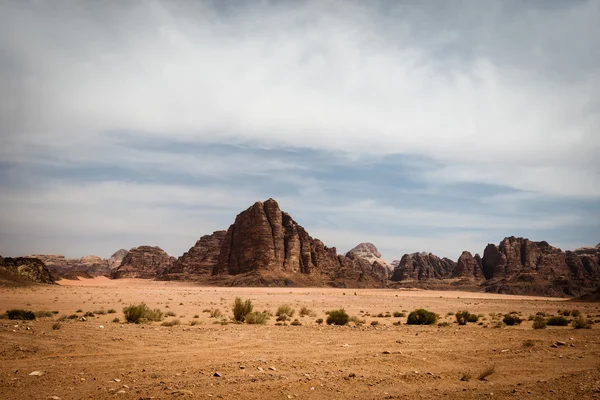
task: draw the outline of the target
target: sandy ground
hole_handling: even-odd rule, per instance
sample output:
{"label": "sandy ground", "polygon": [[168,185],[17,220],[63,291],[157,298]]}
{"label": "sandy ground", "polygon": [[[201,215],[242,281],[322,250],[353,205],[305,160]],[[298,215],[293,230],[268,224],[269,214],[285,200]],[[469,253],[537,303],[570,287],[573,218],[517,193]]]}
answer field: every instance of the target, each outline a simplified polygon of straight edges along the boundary
{"label": "sandy ground", "polygon": [[[434,399],[438,398],[457,399],[600,399],[600,323],[589,330],[576,330],[570,327],[551,327],[535,331],[529,321],[515,327],[493,328],[491,313],[521,312],[524,317],[539,311],[555,314],[559,308],[575,308],[598,319],[600,303],[570,303],[555,299],[475,293],[404,290],[372,290],[301,288],[226,288],[200,287],[181,283],[97,278],[92,280],[60,281],[61,285],[0,289],[0,313],[13,308],[58,311],[56,316],[25,322],[0,319],[0,399],[145,399],[198,398],[248,399]],[[275,326],[275,316],[265,326],[232,324],[222,325],[202,310],[218,308],[227,316],[232,316],[231,307],[236,296],[252,300],[257,310],[275,311],[282,304],[293,305],[301,326]],[[167,328],[159,323],[139,325],[110,322],[116,317],[123,320],[122,306],[143,301],[152,307],[175,312],[182,324]],[[406,318],[376,317],[379,313],[409,311],[421,307],[439,313],[442,321],[451,322],[449,327],[405,325]],[[320,326],[315,323],[316,318],[326,318],[325,310],[343,308],[367,321],[363,326]],[[77,320],[63,321],[59,330],[51,329],[58,316],[110,308],[117,310],[115,314],[97,315],[84,322]],[[465,309],[486,316],[483,325],[458,326],[447,313]],[[297,312],[304,305],[317,314],[298,318]],[[478,380],[479,374],[491,366],[495,371],[485,380]],[[565,342],[565,346],[551,347],[557,341]],[[41,371],[43,376],[30,376],[32,371]],[[460,380],[465,375],[472,375],[469,381]],[[371,321],[379,321],[379,326],[370,326]]]}

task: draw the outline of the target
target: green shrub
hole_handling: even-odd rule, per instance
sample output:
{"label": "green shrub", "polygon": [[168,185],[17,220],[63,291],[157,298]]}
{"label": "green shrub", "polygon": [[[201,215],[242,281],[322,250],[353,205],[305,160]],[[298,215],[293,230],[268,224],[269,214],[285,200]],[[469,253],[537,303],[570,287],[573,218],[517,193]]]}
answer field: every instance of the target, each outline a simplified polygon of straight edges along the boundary
{"label": "green shrub", "polygon": [[275,315],[278,316],[282,316],[280,315],[284,314],[291,318],[294,315],[295,311],[290,305],[286,304],[279,306],[277,310]]}
{"label": "green shrub", "polygon": [[474,323],[476,323],[478,321],[479,317],[478,315],[473,314],[469,314],[467,317],[467,322]]}
{"label": "green shrub", "polygon": [[459,325],[466,325],[467,323],[467,319],[469,315],[469,312],[467,311],[460,311],[455,314],[456,320],[457,321]]}
{"label": "green shrub", "polygon": [[151,310],[145,303],[141,303],[136,305],[131,305],[122,309],[126,320],[129,323],[139,323],[147,321],[159,321],[163,319],[163,312],[158,309]]}
{"label": "green shrub", "polygon": [[322,318],[319,318],[315,320],[315,324],[316,323],[319,325],[323,324],[323,322],[324,322]]}
{"label": "green shrub", "polygon": [[591,329],[592,321],[584,319],[582,316],[577,316],[572,322],[572,327],[576,329]]}
{"label": "green shrub", "polygon": [[35,314],[36,318],[48,317],[52,317],[53,315],[54,314],[50,311],[36,311]]}
{"label": "green shrub", "polygon": [[178,319],[174,319],[170,321],[163,321],[161,325],[166,327],[170,327],[178,325],[180,325],[180,320]]}
{"label": "green shrub", "polygon": [[61,326],[60,322],[55,322],[52,326],[52,330],[58,330],[62,327]]}
{"label": "green shrub", "polygon": [[517,315],[513,313],[509,313],[504,316],[503,321],[507,326],[512,326],[517,325],[522,323],[522,319]]}
{"label": "green shrub", "polygon": [[233,310],[234,317],[235,321],[240,322],[244,321],[246,315],[251,313],[253,310],[253,305],[250,299],[243,301],[239,297],[235,299]]}
{"label": "green shrub", "polygon": [[19,309],[14,309],[12,310],[8,310],[6,313],[7,318],[13,320],[35,320],[36,316],[32,311]]}
{"label": "green shrub", "polygon": [[438,318],[437,314],[423,309],[418,309],[411,312],[408,316],[407,324],[412,325],[431,325],[436,323]]}
{"label": "green shrub", "polygon": [[536,316],[533,321],[533,328],[536,329],[545,329],[547,325],[546,321],[544,317],[540,315],[536,315]]}
{"label": "green shrub", "polygon": [[333,310],[328,312],[328,316],[326,322],[329,325],[346,325],[349,321],[349,316],[345,311],[344,309],[340,309],[338,310]]}
{"label": "green shrub", "polygon": [[549,318],[546,322],[548,326],[567,326],[568,324],[568,320],[562,316],[553,316]]}
{"label": "green shrub", "polygon": [[257,312],[252,312],[245,315],[245,322],[248,324],[259,324],[263,325],[266,324],[268,318],[268,314],[261,312],[255,311]]}

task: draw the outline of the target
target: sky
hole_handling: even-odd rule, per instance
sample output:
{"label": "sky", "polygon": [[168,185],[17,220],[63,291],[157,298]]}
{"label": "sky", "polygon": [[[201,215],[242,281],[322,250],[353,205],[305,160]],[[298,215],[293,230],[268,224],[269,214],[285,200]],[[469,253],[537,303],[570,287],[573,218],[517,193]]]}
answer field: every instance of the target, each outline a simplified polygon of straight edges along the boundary
{"label": "sky", "polygon": [[120,248],[155,244],[177,258],[201,236],[230,226],[236,215],[256,202],[272,198],[314,237],[343,253],[362,242],[373,242],[389,262],[407,253],[424,251],[456,259],[464,249],[481,255],[486,245],[512,235],[546,241],[565,250],[599,243],[600,235],[600,0],[542,1],[250,1],[131,1],[125,2],[0,0],[0,255],[9,256],[50,253],[76,257],[92,254],[107,257]]}

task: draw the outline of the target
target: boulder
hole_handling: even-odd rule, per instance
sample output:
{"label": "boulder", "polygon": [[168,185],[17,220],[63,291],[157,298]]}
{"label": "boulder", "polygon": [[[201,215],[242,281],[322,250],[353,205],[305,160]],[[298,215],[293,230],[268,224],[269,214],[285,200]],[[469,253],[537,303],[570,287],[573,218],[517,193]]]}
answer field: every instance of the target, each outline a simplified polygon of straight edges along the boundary
{"label": "boulder", "polygon": [[170,256],[163,250],[156,246],[140,246],[131,249],[124,258],[120,266],[111,271],[111,276],[113,279],[126,278],[133,278],[152,279],[163,275],[171,266],[176,259]]}

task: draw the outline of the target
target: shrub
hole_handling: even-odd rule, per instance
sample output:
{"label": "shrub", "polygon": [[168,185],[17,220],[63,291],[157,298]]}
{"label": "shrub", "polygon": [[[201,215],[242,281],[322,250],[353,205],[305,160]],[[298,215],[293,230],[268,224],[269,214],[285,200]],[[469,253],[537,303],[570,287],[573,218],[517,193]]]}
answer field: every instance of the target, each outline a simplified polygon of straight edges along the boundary
{"label": "shrub", "polygon": [[326,322],[329,325],[346,325],[349,321],[349,316],[345,311],[344,309],[340,309],[338,310],[333,310],[328,312],[328,316]]}
{"label": "shrub", "polygon": [[233,312],[235,321],[240,322],[244,321],[246,315],[251,313],[253,309],[253,305],[250,299],[244,301],[243,302],[241,298],[237,297],[234,303]]}
{"label": "shrub", "polygon": [[393,317],[398,318],[402,317],[402,313],[397,311],[393,313]]}
{"label": "shrub", "polygon": [[468,381],[470,380],[472,376],[470,372],[467,372],[463,373],[460,379],[462,381]]}
{"label": "shrub", "polygon": [[581,314],[582,313],[578,310],[572,310],[570,314],[571,316],[575,317],[579,317]]}
{"label": "shrub", "polygon": [[479,316],[474,314],[469,314],[467,317],[467,322],[474,323],[475,323],[479,320]]}
{"label": "shrub", "polygon": [[418,309],[411,312],[408,316],[407,324],[412,325],[431,325],[436,323],[438,318],[437,314],[423,309]]}
{"label": "shrub", "polygon": [[366,321],[363,319],[361,319],[357,316],[352,316],[351,318],[350,316],[349,322],[351,322],[358,326],[365,324]]}
{"label": "shrub", "polygon": [[100,315],[105,315],[106,313],[106,311],[102,309],[101,310],[97,310],[92,313]]}
{"label": "shrub", "polygon": [[120,321],[120,319],[119,318],[115,318],[111,321],[114,323],[119,323]]}
{"label": "shrub", "polygon": [[8,310],[6,313],[7,318],[13,320],[35,320],[36,316],[32,311],[19,309],[14,309],[12,310]]}
{"label": "shrub", "polygon": [[546,321],[544,317],[540,315],[536,315],[536,316],[533,321],[533,328],[536,329],[545,329],[547,325]]}
{"label": "shrub", "polygon": [[165,315],[169,317],[175,317],[176,315],[176,313],[172,311],[168,311]]}
{"label": "shrub", "polygon": [[163,319],[163,312],[158,309],[151,310],[145,303],[141,303],[136,305],[131,305],[127,307],[123,308],[123,311],[126,321],[130,323],[138,323],[148,321],[159,321]]}
{"label": "shrub", "polygon": [[284,314],[280,314],[276,319],[276,321],[280,322],[284,322],[289,320],[291,319],[287,314],[283,313]]}
{"label": "shrub", "polygon": [[190,326],[194,326],[200,324],[200,321],[194,320],[193,320],[189,322]]}
{"label": "shrub", "polygon": [[178,319],[174,319],[170,321],[163,321],[161,325],[166,327],[170,327],[175,326],[180,324],[180,320]]}
{"label": "shrub", "polygon": [[77,311],[76,309],[76,313],[81,313],[84,311],[82,309],[78,309]]}
{"label": "shrub", "polygon": [[467,319],[469,315],[469,312],[467,311],[460,311],[455,314],[456,320],[457,321],[459,325],[466,325],[467,323]]}
{"label": "shrub", "polygon": [[493,366],[491,366],[482,371],[478,377],[479,380],[486,380],[486,378],[495,372],[495,367]]}
{"label": "shrub", "polygon": [[198,316],[197,314],[192,317],[195,319],[199,318],[199,314]]}
{"label": "shrub", "polygon": [[[289,317],[293,317],[295,311],[290,305],[286,304],[279,306],[276,313],[276,316],[280,316],[283,314],[287,315]],[[303,308],[307,310],[305,306]],[[301,311],[301,316],[302,314],[302,309]]]}
{"label": "shrub", "polygon": [[319,326],[320,325],[324,322],[322,318],[319,318],[315,320],[315,324],[316,322]]}
{"label": "shrub", "polygon": [[522,323],[522,319],[517,315],[512,313],[508,314],[506,314],[503,319],[504,324],[508,326],[512,326],[517,325]]}
{"label": "shrub", "polygon": [[68,316],[68,319],[77,319],[80,317],[76,314],[72,314]]}
{"label": "shrub", "polygon": [[53,315],[54,314],[50,311],[36,311],[35,314],[36,318],[48,317],[52,317]]}
{"label": "shrub", "polygon": [[530,348],[528,347],[532,347],[534,346],[534,342],[532,340],[528,340],[523,343],[523,347]]}
{"label": "shrub", "polygon": [[222,315],[222,313],[220,309],[211,309],[213,310],[209,310],[210,315],[209,313],[210,318],[220,318]]}
{"label": "shrub", "polygon": [[371,326],[375,326],[379,325],[379,321],[375,320],[373,322],[372,320],[370,324]]}
{"label": "shrub", "polygon": [[89,312],[89,311],[85,313],[84,316],[85,317],[93,317],[96,315],[92,312]]}
{"label": "shrub", "polygon": [[568,320],[562,316],[553,316],[549,318],[546,322],[548,326],[567,326],[568,324]]}
{"label": "shrub", "polygon": [[259,311],[256,312],[252,312],[245,315],[245,322],[248,324],[259,324],[263,325],[266,324],[269,315],[263,312],[257,312]]}
{"label": "shrub", "polygon": [[438,323],[438,327],[449,327],[450,325],[451,324],[446,321],[445,321],[443,322]]}
{"label": "shrub", "polygon": [[109,314],[113,314],[116,313],[116,310],[114,309],[110,309],[106,312]]}
{"label": "shrub", "polygon": [[572,327],[576,329],[591,329],[592,321],[584,319],[582,316],[577,316],[572,322]]}
{"label": "shrub", "polygon": [[293,326],[300,326],[303,324],[297,319],[296,319],[290,324]]}
{"label": "shrub", "polygon": [[52,326],[52,330],[58,330],[62,327],[61,326],[60,322],[55,322]]}

